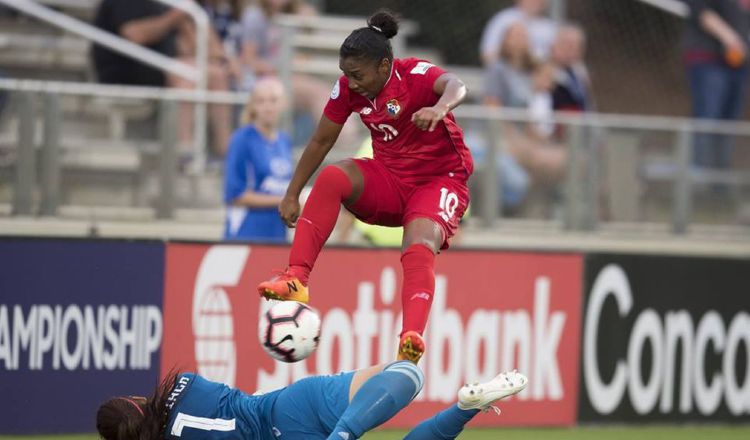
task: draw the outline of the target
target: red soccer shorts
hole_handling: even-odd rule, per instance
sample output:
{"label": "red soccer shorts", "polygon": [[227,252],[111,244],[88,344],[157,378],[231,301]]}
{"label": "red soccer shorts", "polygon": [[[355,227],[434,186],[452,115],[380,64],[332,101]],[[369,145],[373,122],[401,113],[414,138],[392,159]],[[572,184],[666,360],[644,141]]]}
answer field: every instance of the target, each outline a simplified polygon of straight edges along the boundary
{"label": "red soccer shorts", "polygon": [[353,159],[364,176],[364,188],[358,200],[350,207],[350,211],[358,218],[366,223],[387,226],[403,226],[417,218],[429,218],[441,227],[443,234],[443,243],[441,249],[448,249],[449,240],[455,233],[469,203],[469,194],[466,179],[457,175],[451,176],[432,177],[407,183],[393,174],[381,163],[373,159]]}

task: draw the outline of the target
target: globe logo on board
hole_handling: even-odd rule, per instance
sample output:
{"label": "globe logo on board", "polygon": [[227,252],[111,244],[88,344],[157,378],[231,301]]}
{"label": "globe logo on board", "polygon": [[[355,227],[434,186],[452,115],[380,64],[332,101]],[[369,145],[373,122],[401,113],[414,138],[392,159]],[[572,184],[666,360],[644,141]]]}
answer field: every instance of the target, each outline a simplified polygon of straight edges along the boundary
{"label": "globe logo on board", "polygon": [[210,248],[206,253],[198,270],[193,295],[193,305],[192,324],[195,341],[195,359],[198,373],[210,380],[224,383],[231,387],[236,383],[236,346],[231,299],[226,288],[237,286],[251,249],[246,246],[233,246],[217,245]]}
{"label": "globe logo on board", "polygon": [[214,286],[197,298],[198,308],[193,324],[195,340],[195,356],[199,374],[212,380],[224,382],[229,384],[234,382],[236,366],[236,347],[233,331],[234,325],[230,300],[225,290],[220,287]]}

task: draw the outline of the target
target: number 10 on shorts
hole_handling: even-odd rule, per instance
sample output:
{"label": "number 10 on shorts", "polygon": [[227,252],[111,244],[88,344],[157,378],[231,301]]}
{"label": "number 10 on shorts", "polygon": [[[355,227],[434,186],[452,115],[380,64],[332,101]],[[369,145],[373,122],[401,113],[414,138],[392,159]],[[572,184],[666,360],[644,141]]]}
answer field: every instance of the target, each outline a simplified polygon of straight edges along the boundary
{"label": "number 10 on shorts", "polygon": [[457,196],[454,192],[450,192],[447,188],[444,187],[440,189],[441,195],[439,205],[440,210],[439,214],[447,223],[454,217],[456,209],[458,205],[459,201]]}

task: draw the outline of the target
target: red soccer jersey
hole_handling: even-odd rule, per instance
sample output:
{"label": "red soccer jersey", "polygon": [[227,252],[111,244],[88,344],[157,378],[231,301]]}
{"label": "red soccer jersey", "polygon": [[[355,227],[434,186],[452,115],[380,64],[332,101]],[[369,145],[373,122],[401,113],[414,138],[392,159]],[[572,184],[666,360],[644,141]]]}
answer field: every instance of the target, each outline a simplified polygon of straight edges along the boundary
{"label": "red soccer jersey", "polygon": [[427,177],[442,176],[452,173],[468,177],[473,171],[473,163],[470,153],[463,140],[463,131],[457,124],[453,115],[449,113],[432,132],[420,130],[411,120],[412,114],[422,108],[435,105],[440,98],[433,90],[434,81],[446,71],[426,61],[413,58],[394,59],[390,77],[377,97],[372,100],[349,90],[349,80],[343,75],[334,86],[329,100],[323,112],[334,123],[343,124],[352,112],[359,113],[361,120],[370,131],[373,145],[374,158],[382,163],[395,175],[407,181],[418,181]]}

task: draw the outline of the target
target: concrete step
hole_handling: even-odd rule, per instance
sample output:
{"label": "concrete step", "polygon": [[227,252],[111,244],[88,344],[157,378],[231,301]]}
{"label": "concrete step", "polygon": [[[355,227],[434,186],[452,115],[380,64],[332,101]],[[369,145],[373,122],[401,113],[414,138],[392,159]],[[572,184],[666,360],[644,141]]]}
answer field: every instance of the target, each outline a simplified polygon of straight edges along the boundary
{"label": "concrete step", "polygon": [[0,26],[0,63],[7,72],[13,76],[27,78],[31,77],[36,78],[59,79],[61,74],[66,75],[76,74],[84,77],[90,74],[90,66],[89,57],[90,43],[84,39],[38,22],[25,23],[21,20],[11,21],[3,20]]}

